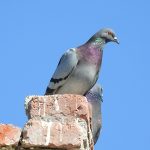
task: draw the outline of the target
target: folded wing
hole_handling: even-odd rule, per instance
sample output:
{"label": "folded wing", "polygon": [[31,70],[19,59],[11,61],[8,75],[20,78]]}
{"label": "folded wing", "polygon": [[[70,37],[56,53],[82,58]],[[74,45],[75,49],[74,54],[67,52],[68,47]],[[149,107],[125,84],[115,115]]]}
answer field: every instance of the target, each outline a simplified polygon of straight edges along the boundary
{"label": "folded wing", "polygon": [[48,95],[55,94],[57,91],[67,80],[69,78],[76,67],[78,62],[77,54],[76,53],[76,49],[72,49],[74,48],[70,49],[65,53],[63,55],[60,60],[56,69],[54,73],[46,90],[45,96],[46,95]]}

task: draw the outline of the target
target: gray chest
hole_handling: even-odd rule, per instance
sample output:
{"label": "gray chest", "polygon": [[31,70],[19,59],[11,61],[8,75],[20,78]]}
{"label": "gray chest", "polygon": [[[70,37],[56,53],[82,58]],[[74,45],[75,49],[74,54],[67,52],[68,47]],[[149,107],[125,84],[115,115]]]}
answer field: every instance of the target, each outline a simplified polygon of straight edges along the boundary
{"label": "gray chest", "polygon": [[93,85],[97,79],[97,71],[95,67],[90,65],[80,65],[76,67],[76,68],[69,79],[67,81],[60,90],[59,93],[64,93],[77,94],[84,95]]}
{"label": "gray chest", "polygon": [[82,81],[82,82],[86,82],[90,84],[91,83],[92,83],[95,78],[97,71],[95,66],[93,65],[86,65],[82,64],[78,66],[77,67],[74,72],[72,76],[72,78],[75,78]]}

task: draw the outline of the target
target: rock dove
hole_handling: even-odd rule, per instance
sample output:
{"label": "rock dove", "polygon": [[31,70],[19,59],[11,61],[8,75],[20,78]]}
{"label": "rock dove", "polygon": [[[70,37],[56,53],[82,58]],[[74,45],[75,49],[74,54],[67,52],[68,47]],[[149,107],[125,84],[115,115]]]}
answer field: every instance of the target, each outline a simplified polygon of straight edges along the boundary
{"label": "rock dove", "polygon": [[92,132],[94,143],[95,145],[97,141],[100,134],[101,127],[102,125],[101,110],[101,105],[103,93],[102,88],[96,84],[97,85],[93,85],[95,86],[85,95],[88,101],[92,108]]}
{"label": "rock dove", "polygon": [[105,28],[99,31],[95,34],[84,44],[76,48],[72,48],[65,52],[61,58],[55,71],[46,90],[45,95],[60,94],[75,94],[84,95],[93,87],[96,82],[98,78],[100,68],[102,60],[103,50],[104,45],[109,42],[115,42],[119,44],[119,43],[115,34],[111,29]]}

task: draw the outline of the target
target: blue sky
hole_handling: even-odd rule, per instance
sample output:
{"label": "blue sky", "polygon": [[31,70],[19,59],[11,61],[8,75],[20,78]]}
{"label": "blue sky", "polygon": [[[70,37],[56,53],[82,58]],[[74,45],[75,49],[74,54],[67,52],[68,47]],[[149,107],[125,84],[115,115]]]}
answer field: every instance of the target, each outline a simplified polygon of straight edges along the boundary
{"label": "blue sky", "polygon": [[78,0],[74,1],[66,0],[61,1],[59,0],[21,0],[23,1],[15,0],[0,0],[0,66],[1,70],[0,83],[1,106],[0,111],[0,122],[5,123],[11,123],[21,127],[27,120],[24,110],[24,100],[27,95],[41,95],[43,94],[50,79],[62,54],[69,48],[78,46],[82,44],[92,35],[100,29],[104,27],[111,27],[116,33],[120,41],[120,45],[109,43],[104,50],[103,62],[98,83],[102,84],[104,91],[104,101],[102,105],[103,121],[103,126],[100,138],[95,147],[96,150],[102,149],[103,150],[130,150],[134,149],[139,150],[150,150],[150,95],[150,65],[150,48],[149,44],[150,30],[149,31],[150,23],[150,2],[146,0],[131,1],[131,0],[122,1],[118,0],[109,1],[101,0],[95,0],[91,1],[87,0]]}

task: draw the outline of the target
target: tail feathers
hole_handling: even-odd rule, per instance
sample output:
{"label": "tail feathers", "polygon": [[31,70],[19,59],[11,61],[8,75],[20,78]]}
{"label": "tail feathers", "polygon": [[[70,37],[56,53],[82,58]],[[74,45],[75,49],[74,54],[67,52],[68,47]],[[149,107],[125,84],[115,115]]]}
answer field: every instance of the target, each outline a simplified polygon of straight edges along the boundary
{"label": "tail feathers", "polygon": [[96,144],[98,139],[100,135],[100,129],[102,128],[99,128],[96,133],[94,139],[94,146]]}
{"label": "tail feathers", "polygon": [[47,87],[46,91],[44,95],[53,95],[54,93],[55,89],[50,89],[52,88]]}

